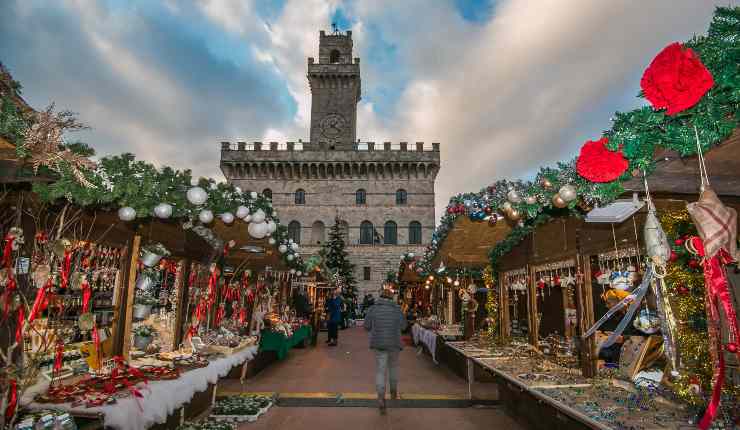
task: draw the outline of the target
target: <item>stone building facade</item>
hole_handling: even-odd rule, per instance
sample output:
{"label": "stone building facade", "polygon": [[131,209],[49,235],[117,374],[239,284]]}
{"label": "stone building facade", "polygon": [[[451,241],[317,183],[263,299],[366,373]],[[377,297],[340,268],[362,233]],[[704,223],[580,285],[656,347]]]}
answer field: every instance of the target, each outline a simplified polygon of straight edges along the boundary
{"label": "stone building facade", "polygon": [[310,142],[222,142],[220,167],[227,179],[244,190],[263,192],[271,196],[281,222],[288,226],[291,236],[300,243],[304,257],[317,252],[328,236],[328,231],[338,217],[347,236],[347,250],[353,264],[360,294],[377,291],[389,272],[397,270],[400,256],[406,252],[421,253],[431,240],[435,219],[435,179],[440,166],[439,144],[375,142],[356,141],[356,114],[360,93],[359,58],[353,58],[351,32],[326,35],[322,30],[320,34],[319,60],[308,58],[308,78],[312,94]]}

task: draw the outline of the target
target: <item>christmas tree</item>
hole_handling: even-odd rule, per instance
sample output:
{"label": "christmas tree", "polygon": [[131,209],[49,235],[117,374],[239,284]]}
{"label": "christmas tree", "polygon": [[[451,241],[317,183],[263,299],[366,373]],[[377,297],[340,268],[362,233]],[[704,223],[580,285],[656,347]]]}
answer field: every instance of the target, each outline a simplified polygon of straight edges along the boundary
{"label": "christmas tree", "polygon": [[354,265],[349,262],[348,254],[345,250],[345,234],[342,230],[339,218],[337,218],[329,233],[329,240],[324,244],[322,252],[325,266],[330,270],[343,278],[345,287],[343,293],[348,296],[354,296],[356,283],[354,276]]}

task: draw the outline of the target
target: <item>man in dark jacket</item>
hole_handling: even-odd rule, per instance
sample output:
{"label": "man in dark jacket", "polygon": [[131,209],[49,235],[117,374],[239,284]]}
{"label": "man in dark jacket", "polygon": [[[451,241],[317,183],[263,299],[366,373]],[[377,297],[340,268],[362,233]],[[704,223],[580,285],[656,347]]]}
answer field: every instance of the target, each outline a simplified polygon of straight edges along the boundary
{"label": "man in dark jacket", "polygon": [[336,289],[332,293],[331,297],[327,298],[326,302],[327,320],[328,339],[327,342],[329,346],[337,346],[338,340],[338,329],[341,318],[341,313],[342,299],[340,296],[340,290]]}
{"label": "man in dark jacket", "polygon": [[386,373],[388,374],[391,396],[392,400],[397,398],[398,371],[399,367],[398,359],[401,348],[401,332],[406,328],[407,323],[399,305],[392,300],[392,291],[388,289],[382,289],[379,298],[369,310],[364,321],[364,328],[370,332],[370,348],[375,351],[376,359],[376,384],[380,413],[384,415],[386,411],[385,395]]}

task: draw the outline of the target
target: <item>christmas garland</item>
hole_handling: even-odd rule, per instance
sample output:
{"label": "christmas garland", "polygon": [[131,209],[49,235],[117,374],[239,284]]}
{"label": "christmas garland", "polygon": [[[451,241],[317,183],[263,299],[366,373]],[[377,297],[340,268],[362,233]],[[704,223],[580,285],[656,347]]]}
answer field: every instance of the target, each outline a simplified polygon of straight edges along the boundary
{"label": "christmas garland", "polygon": [[[648,67],[642,79],[643,95],[653,104],[624,113],[615,112],[611,129],[605,131],[603,139],[585,144],[584,150],[588,159],[580,160],[580,167],[577,159],[542,168],[533,181],[515,181],[501,180],[478,192],[462,194],[452,197],[424,255],[417,265],[417,271],[421,276],[433,273],[432,262],[457,218],[464,215],[475,221],[488,221],[491,226],[506,219],[514,225],[512,232],[490,250],[489,256],[492,267],[537,226],[556,216],[583,216],[595,205],[605,205],[617,199],[624,191],[623,182],[644,172],[648,174],[654,170],[656,162],[653,157],[658,147],[678,152],[682,157],[696,154],[697,135],[704,151],[722,142],[738,127],[740,100],[740,8],[719,7],[716,11],[706,36],[698,36],[683,44],[672,44],[662,51]],[[604,158],[617,162],[618,168],[594,175],[594,166],[603,164]]]}

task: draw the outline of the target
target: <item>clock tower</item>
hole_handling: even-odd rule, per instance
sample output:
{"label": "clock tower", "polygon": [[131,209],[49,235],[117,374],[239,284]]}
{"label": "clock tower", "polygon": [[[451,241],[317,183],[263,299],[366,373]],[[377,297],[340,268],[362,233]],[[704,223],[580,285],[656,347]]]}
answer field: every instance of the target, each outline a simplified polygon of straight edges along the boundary
{"label": "clock tower", "polygon": [[353,44],[351,31],[343,33],[336,31],[328,35],[322,30],[320,36],[318,63],[313,57],[308,57],[308,78],[312,94],[310,140],[328,150],[353,150],[356,139],[357,104],[361,94],[360,59],[352,57]]}

